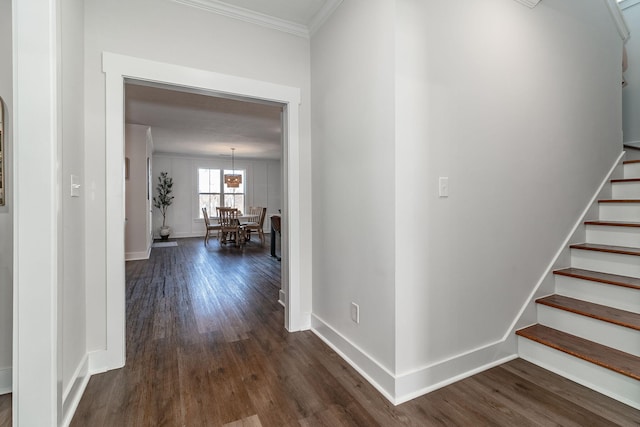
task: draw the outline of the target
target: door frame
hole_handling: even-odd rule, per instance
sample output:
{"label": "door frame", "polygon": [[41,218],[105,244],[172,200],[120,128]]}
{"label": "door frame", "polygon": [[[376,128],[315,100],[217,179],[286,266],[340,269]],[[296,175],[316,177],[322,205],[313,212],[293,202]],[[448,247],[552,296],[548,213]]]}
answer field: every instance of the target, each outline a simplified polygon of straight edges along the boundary
{"label": "door frame", "polygon": [[239,97],[279,103],[283,105],[283,153],[282,161],[283,181],[282,251],[282,287],[285,294],[285,305],[284,327],[290,332],[308,328],[308,323],[302,319],[301,283],[310,283],[311,277],[302,278],[301,261],[301,224],[302,210],[300,197],[301,191],[301,172],[299,132],[299,117],[300,89],[251,79],[111,53],[103,52],[103,71],[106,75],[105,112],[106,138],[106,236],[106,351],[103,362],[111,370],[125,365],[126,326],[124,241],[125,223],[124,137],[124,86],[126,79],[179,87],[187,90],[228,97]]}

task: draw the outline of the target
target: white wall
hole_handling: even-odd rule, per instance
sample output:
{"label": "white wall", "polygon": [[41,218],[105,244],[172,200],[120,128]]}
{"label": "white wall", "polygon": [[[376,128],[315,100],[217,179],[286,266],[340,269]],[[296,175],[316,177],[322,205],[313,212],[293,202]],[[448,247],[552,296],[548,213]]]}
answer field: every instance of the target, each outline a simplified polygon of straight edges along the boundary
{"label": "white wall", "polygon": [[5,115],[4,134],[4,157],[6,197],[5,206],[0,206],[0,269],[0,394],[11,391],[12,341],[13,295],[12,289],[13,283],[13,238],[12,179],[12,165],[11,146],[13,114],[12,71],[12,16],[10,0],[0,0],[0,57],[4,58],[0,63],[0,96],[4,102]]}
{"label": "white wall", "polygon": [[[344,352],[365,353],[360,366],[394,401],[402,401],[515,353],[511,339],[504,340],[523,305],[621,150],[620,63],[622,43],[604,2],[545,0],[532,10],[512,0],[437,2],[402,0],[363,5],[346,0],[312,41],[313,138],[314,204],[322,219],[314,222],[314,312],[336,331],[334,344]],[[336,246],[318,236],[352,235],[352,224],[342,221],[342,215],[359,209],[386,225],[380,234],[359,233],[356,239],[340,239]],[[368,185],[357,185],[353,201],[341,198],[339,178],[347,169],[352,176],[368,179]],[[363,296],[360,325],[349,322],[348,303]],[[438,177],[449,177],[449,198],[438,198]],[[371,134],[372,123],[392,131]],[[387,119],[371,120],[371,116],[385,109]],[[386,74],[390,62],[395,69],[392,83]],[[380,373],[379,364],[389,371]]]}
{"label": "white wall", "polygon": [[151,131],[148,126],[127,124],[125,128],[125,155],[129,160],[129,176],[125,181],[125,215],[127,219],[125,227],[125,256],[127,260],[148,258],[151,246],[150,215],[152,206],[150,197],[148,199],[147,160],[152,158],[152,140]]}
{"label": "white wall", "polygon": [[625,73],[625,78],[628,84],[623,90],[623,123],[624,141],[634,143],[640,144],[640,3],[628,0],[620,4],[623,8],[623,14],[629,28],[631,35],[626,44],[628,63],[628,69]]}
{"label": "white wall", "polygon": [[[385,0],[377,0],[364,3],[345,0],[311,40],[312,93],[314,244],[313,314],[317,323],[314,327],[337,331],[378,365],[377,369],[393,372],[395,364],[394,256],[395,252],[394,135],[394,73],[395,3]],[[353,323],[350,316],[351,301],[360,305],[360,324]]]}
{"label": "white wall", "polygon": [[[60,3],[59,26],[61,33],[59,82],[60,86],[59,135],[60,146],[58,155],[61,160],[60,169],[62,176],[61,201],[61,237],[58,243],[60,289],[58,315],[61,321],[58,339],[61,353],[60,366],[62,370],[60,376],[63,394],[62,416],[67,417],[72,414],[71,406],[75,405],[87,378],[87,369],[85,267],[85,204],[84,129],[84,87],[77,83],[83,81],[84,63],[84,0],[62,0]],[[81,185],[78,197],[70,197],[71,175],[77,176]]]}
{"label": "white wall", "polygon": [[[309,82],[309,42],[305,39],[249,24],[175,3],[146,0],[116,0],[107,2],[92,0],[85,2],[86,19],[85,44],[85,97],[86,105],[85,136],[87,183],[89,191],[87,203],[87,230],[91,230],[92,236],[87,235],[88,333],[90,350],[102,350],[106,343],[105,267],[105,252],[103,240],[94,236],[104,235],[105,213],[105,83],[100,56],[105,51],[170,63],[301,88],[300,127],[300,155],[303,173],[301,180],[308,182],[310,177]],[[301,236],[302,270],[311,270],[310,252],[311,236]],[[304,211],[310,213],[310,194],[300,194]],[[303,230],[310,229],[311,214],[300,218]],[[310,283],[304,283],[303,300],[309,301]],[[308,302],[302,310],[311,311]]]}
{"label": "white wall", "polygon": [[[155,190],[160,172],[168,172],[173,179],[173,194],[175,198],[167,213],[167,223],[171,228],[171,238],[203,236],[205,227],[203,219],[198,218],[202,210],[197,201],[197,168],[208,168],[229,169],[231,166],[229,158],[203,157],[194,157],[164,154],[154,154],[153,159],[153,196],[157,195]],[[259,160],[235,159],[236,169],[246,169],[246,206],[258,206],[267,207],[267,218],[274,214],[278,214],[278,209],[282,209],[281,200],[281,161],[269,160]],[[158,209],[153,208],[153,231],[156,239],[162,222],[162,216]],[[268,232],[270,228],[269,220],[265,219],[264,229]],[[210,212],[211,216],[215,216],[215,212]]]}

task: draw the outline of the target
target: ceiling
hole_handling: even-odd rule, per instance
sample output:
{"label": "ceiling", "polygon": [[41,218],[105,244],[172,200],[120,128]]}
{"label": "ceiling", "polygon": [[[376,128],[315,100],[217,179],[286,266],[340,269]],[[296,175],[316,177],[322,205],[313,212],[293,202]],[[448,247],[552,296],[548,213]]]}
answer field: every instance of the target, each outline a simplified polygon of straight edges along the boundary
{"label": "ceiling", "polygon": [[237,158],[281,159],[281,116],[282,106],[271,103],[263,103],[247,100],[229,99],[206,94],[184,92],[174,88],[142,85],[129,82],[125,86],[125,123],[130,124],[137,124],[151,127],[155,152],[202,156],[226,156],[231,154],[231,148],[236,148],[235,154]]}
{"label": "ceiling", "polygon": [[[138,82],[128,82],[125,86],[125,123],[151,126],[155,152],[200,156],[229,156],[232,148],[236,148],[235,154],[237,158],[280,159],[282,154],[281,141],[281,114],[282,106],[249,100],[230,99],[202,93],[191,93],[182,89],[159,85],[149,85]],[[307,36],[340,4],[342,0],[214,0],[173,0],[179,3],[303,36]]]}

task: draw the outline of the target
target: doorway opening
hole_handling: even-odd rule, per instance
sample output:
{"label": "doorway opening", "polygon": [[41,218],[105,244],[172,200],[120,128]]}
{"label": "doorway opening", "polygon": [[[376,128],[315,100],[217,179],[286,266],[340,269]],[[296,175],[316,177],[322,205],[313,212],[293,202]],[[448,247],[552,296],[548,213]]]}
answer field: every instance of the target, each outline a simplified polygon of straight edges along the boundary
{"label": "doorway opening", "polygon": [[[103,70],[106,75],[106,174],[109,178],[106,190],[106,269],[107,340],[102,365],[111,370],[125,365],[125,320],[124,181],[124,86],[127,79],[175,87],[191,92],[226,97],[278,103],[283,106],[282,123],[283,144],[282,169],[283,188],[282,193],[282,288],[284,292],[285,328],[290,331],[297,331],[308,327],[302,316],[301,285],[303,281],[301,263],[301,223],[299,137],[299,115],[300,89],[249,79],[109,53],[103,53]],[[305,276],[304,281],[310,284],[310,278]]]}

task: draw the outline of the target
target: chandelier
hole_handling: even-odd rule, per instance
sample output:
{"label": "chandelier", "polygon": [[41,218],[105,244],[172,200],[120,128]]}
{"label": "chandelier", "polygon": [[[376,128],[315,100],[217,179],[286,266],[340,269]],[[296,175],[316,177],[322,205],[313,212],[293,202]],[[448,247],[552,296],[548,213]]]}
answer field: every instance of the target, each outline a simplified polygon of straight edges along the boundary
{"label": "chandelier", "polygon": [[242,182],[242,175],[238,174],[235,174],[235,165],[234,154],[235,148],[231,148],[232,154],[232,174],[224,174],[224,183],[230,188],[238,188]]}

